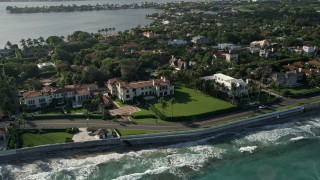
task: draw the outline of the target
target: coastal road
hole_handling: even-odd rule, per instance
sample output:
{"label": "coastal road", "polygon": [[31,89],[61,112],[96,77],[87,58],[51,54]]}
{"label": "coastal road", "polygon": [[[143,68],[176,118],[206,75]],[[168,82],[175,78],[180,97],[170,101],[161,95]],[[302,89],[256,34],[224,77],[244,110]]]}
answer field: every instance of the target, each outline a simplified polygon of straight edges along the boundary
{"label": "coastal road", "polygon": [[[247,111],[238,113],[236,113],[222,116],[214,118],[206,119],[198,121],[178,122],[130,122],[113,121],[97,120],[91,120],[87,121],[85,120],[68,120],[64,119],[50,120],[43,120],[27,121],[26,123],[21,125],[21,128],[56,128],[79,127],[94,127],[117,128],[134,129],[157,130],[182,130],[200,128],[226,123],[233,119],[247,117],[254,113],[254,110]],[[7,122],[0,122],[0,127],[5,126]]]}
{"label": "coastal road", "polygon": [[[55,128],[78,127],[96,127],[115,128],[134,129],[157,130],[166,130],[170,131],[179,130],[184,130],[208,127],[226,123],[238,119],[243,119],[251,116],[255,114],[258,109],[252,109],[245,111],[232,113],[232,114],[223,115],[201,120],[184,122],[162,122],[164,121],[156,122],[128,122],[96,120],[88,120],[90,121],[82,120],[68,120],[64,119],[48,120],[42,120],[28,121],[24,124],[21,125],[21,128]],[[312,97],[298,99],[294,99],[286,98],[280,103],[270,106],[270,109],[276,109],[282,106],[286,106],[295,104],[302,104],[304,103],[320,101],[320,96],[316,96]],[[0,127],[4,127],[7,122],[0,122]]]}

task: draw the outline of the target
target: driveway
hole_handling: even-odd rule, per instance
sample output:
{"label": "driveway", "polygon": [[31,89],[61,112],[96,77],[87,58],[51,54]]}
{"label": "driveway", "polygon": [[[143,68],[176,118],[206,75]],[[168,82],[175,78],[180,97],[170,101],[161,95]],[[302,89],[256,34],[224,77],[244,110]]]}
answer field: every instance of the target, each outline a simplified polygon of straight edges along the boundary
{"label": "driveway", "polygon": [[73,136],[72,140],[75,142],[79,142],[88,141],[97,140],[94,135],[90,136],[89,134],[88,136],[88,130],[87,132],[86,128],[79,128],[79,132]]}
{"label": "driveway", "polygon": [[140,111],[140,109],[138,107],[130,105],[127,105],[127,106],[116,108],[118,109],[114,109],[109,111],[111,115],[129,116],[131,115],[129,114]]}

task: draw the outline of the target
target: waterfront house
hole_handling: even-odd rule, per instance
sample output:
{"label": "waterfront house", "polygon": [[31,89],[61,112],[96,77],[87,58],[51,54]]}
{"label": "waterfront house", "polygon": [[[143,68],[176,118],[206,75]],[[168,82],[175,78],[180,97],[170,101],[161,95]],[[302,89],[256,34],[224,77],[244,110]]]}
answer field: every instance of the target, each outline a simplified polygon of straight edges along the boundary
{"label": "waterfront house", "polygon": [[26,105],[28,109],[33,110],[41,108],[45,108],[51,104],[54,100],[56,101],[57,105],[63,105],[65,104],[67,100],[71,100],[72,102],[73,107],[81,107],[82,105],[82,101],[87,99],[91,99],[92,97],[92,93],[93,91],[98,89],[98,86],[94,84],[83,84],[81,85],[68,85],[63,88],[58,89],[50,86],[45,87],[41,90],[32,91],[28,91],[22,94],[22,98],[20,99],[20,103]]}
{"label": "waterfront house", "polygon": [[306,64],[312,66],[314,68],[318,69],[319,71],[320,67],[320,61],[316,60],[311,60],[313,61],[309,61],[304,64]]}
{"label": "waterfront house", "polygon": [[168,42],[169,45],[177,45],[175,46],[186,45],[187,43],[187,41],[180,39],[175,39]]}
{"label": "waterfront house", "polygon": [[201,44],[199,45],[204,44],[208,44],[212,41],[207,37],[203,36],[196,36],[192,38],[191,42],[195,43],[196,44]]}
{"label": "waterfront house", "polygon": [[232,94],[232,84],[236,84],[235,95],[238,96],[238,97],[243,95],[248,94],[248,90],[247,85],[242,79],[236,79],[234,78],[221,73],[217,73],[219,74],[216,74],[209,76],[202,77],[202,79],[207,80],[214,80],[219,83],[223,84],[225,87],[225,89],[220,89],[225,91],[231,96]]}
{"label": "waterfront house", "polygon": [[14,52],[10,49],[4,48],[6,49],[0,49],[0,57],[5,57],[10,55]]}
{"label": "waterfront house", "polygon": [[125,102],[128,101],[132,101],[135,97],[142,96],[158,96],[156,97],[170,95],[174,94],[174,86],[170,84],[170,81],[162,77],[161,79],[154,79],[146,81],[128,82],[122,81],[121,79],[117,78],[110,79],[106,84],[109,90],[110,95],[113,96],[118,97],[121,101]]}
{"label": "waterfront house", "polygon": [[240,49],[240,47],[235,45],[236,44],[228,43],[219,43],[217,47],[219,49],[228,51],[226,50],[236,50]]}
{"label": "waterfront house", "polygon": [[259,52],[259,56],[262,57],[268,58],[270,54],[270,51],[267,49],[261,49]]}
{"label": "waterfront house", "polygon": [[178,71],[187,69],[187,63],[183,60],[180,58],[179,59],[174,57],[173,54],[170,60],[169,59],[170,66],[174,67],[177,71],[178,69]]}
{"label": "waterfront house", "polygon": [[310,54],[314,54],[316,52],[317,48],[316,46],[303,46],[302,48],[304,52]]}
{"label": "waterfront house", "polygon": [[236,61],[238,61],[238,54],[230,52],[231,53],[225,53],[226,59],[227,62]]}
{"label": "waterfront house", "polygon": [[270,44],[271,43],[267,40],[262,40],[260,41],[254,41],[250,43],[250,47],[264,48],[269,46]]}
{"label": "waterfront house", "polygon": [[148,38],[152,38],[156,35],[151,31],[149,32],[148,30],[147,32],[143,32],[143,36],[147,37]]}
{"label": "waterfront house", "polygon": [[289,71],[285,73],[279,72],[273,73],[271,76],[272,80],[278,83],[283,86],[285,86],[292,87],[297,85],[298,77],[299,76],[300,76],[299,72],[295,70],[293,71]]}

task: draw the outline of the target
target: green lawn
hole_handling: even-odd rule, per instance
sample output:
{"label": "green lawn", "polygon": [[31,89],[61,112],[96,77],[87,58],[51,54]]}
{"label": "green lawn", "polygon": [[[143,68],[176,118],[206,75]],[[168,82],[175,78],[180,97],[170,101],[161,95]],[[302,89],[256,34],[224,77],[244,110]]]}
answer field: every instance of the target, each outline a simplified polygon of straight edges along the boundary
{"label": "green lawn", "polygon": [[277,110],[284,110],[296,107],[302,105],[300,104],[291,104],[293,105],[283,106],[276,109]]}
{"label": "green lawn", "polygon": [[114,101],[118,106],[122,107],[126,106],[126,104],[122,102],[119,98],[116,98]]}
{"label": "green lawn", "polygon": [[58,115],[63,114],[62,111],[62,109],[60,108],[55,108],[53,109],[45,109],[44,112],[43,110],[41,114],[48,115]]}
{"label": "green lawn", "polygon": [[291,94],[296,95],[300,94],[302,95],[315,92],[320,92],[320,89],[307,85],[300,85],[302,86],[298,86],[289,88],[280,88],[280,91],[287,91]]}
{"label": "green lawn", "polygon": [[[138,105],[138,106],[141,111],[136,112],[132,113],[131,117],[129,118],[133,121],[142,122],[162,122],[164,121],[160,119],[155,116],[152,112],[148,110],[146,106],[140,105]],[[136,118],[134,117],[138,117],[141,116],[147,116],[143,118]]]}
{"label": "green lawn", "polygon": [[69,115],[70,114],[84,114],[88,111],[86,109],[82,108],[73,108],[69,109],[70,111]]}
{"label": "green lawn", "polygon": [[171,131],[161,130],[145,130],[129,129],[117,129],[117,131],[122,135],[120,136],[133,135],[145,134],[160,133],[165,132],[169,132]]}
{"label": "green lawn", "polygon": [[172,106],[169,102],[167,107],[164,109],[161,108],[160,104],[157,99],[150,100],[149,102],[154,104],[157,109],[166,115],[166,116],[171,117],[173,111],[173,117],[180,116],[190,116],[203,114],[205,113],[228,109],[234,107],[231,103],[212,97],[201,92],[193,89],[187,88],[183,86],[175,86],[175,93],[174,95],[170,97],[166,97],[166,99],[175,98],[175,102]]}
{"label": "green lawn", "polygon": [[67,138],[71,138],[74,136],[71,134],[69,134],[65,132],[49,132],[41,134],[38,134],[30,132],[26,132],[21,135],[22,141],[22,147],[29,147],[43,145],[50,144],[61,143],[65,142],[65,139]]}

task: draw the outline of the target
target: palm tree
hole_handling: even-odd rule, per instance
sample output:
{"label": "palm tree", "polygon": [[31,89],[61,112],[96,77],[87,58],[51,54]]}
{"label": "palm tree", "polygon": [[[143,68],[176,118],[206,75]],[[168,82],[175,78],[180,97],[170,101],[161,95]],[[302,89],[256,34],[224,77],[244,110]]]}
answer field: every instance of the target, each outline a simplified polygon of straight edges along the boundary
{"label": "palm tree", "polygon": [[173,105],[175,102],[175,98],[171,98],[170,101],[172,110],[171,108],[172,111],[171,114],[171,119],[173,119]]}
{"label": "palm tree", "polygon": [[258,92],[257,101],[259,101],[261,90],[261,86],[258,82],[257,90]]}
{"label": "palm tree", "polygon": [[35,45],[39,46],[40,44],[38,40],[39,39],[33,39],[33,43],[35,47]]}
{"label": "palm tree", "polygon": [[38,39],[38,41],[39,41],[41,45],[43,45],[45,41],[43,37],[40,36]]}
{"label": "palm tree", "polygon": [[11,49],[12,45],[13,44],[9,41],[7,41],[5,47]]}
{"label": "palm tree", "polygon": [[232,81],[231,85],[230,94],[232,97],[232,104],[234,104],[234,101],[238,88],[236,84],[237,83],[233,83]]}
{"label": "palm tree", "polygon": [[21,39],[20,42],[22,47],[25,48],[26,46],[26,40],[25,39]]}
{"label": "palm tree", "polygon": [[28,47],[31,47],[33,44],[32,40],[31,40],[29,37],[26,41]]}
{"label": "palm tree", "polygon": [[161,97],[158,102],[160,103],[160,107],[163,109],[163,113],[164,111],[167,106],[167,101],[162,97]]}

